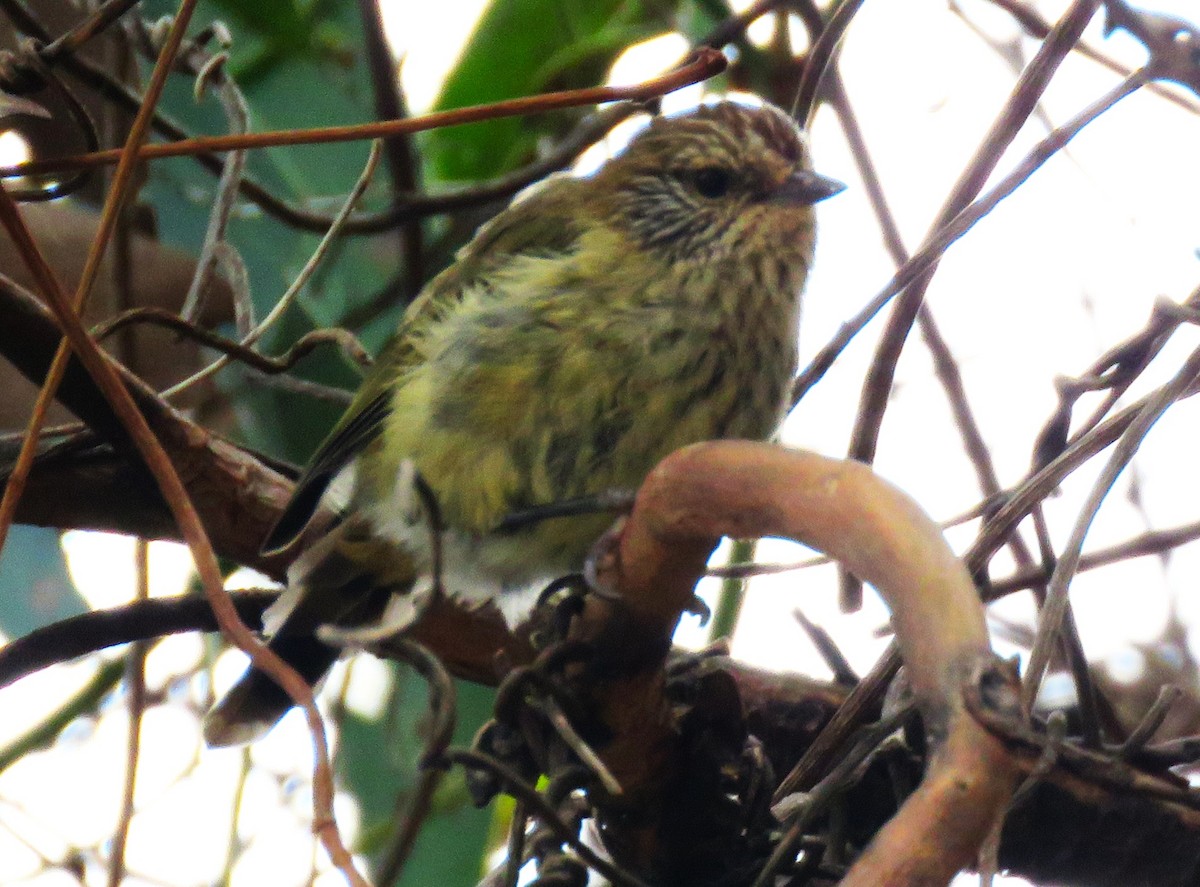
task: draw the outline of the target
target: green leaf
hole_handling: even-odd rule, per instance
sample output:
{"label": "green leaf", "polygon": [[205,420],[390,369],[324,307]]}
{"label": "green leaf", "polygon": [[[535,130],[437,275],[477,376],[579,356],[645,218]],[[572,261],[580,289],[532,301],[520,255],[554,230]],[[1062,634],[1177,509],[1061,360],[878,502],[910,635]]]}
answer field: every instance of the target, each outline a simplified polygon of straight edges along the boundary
{"label": "green leaf", "polygon": [[[395,709],[376,722],[350,714],[343,723],[338,761],[339,775],[361,805],[362,839],[357,851],[368,853],[377,866],[395,834],[409,798],[403,795],[415,788],[419,775],[417,763],[423,751],[421,729],[428,716],[427,692],[422,680],[406,668],[396,667]],[[468,887],[477,883],[490,823],[489,811],[475,809],[469,801],[461,768],[447,774],[435,796],[432,809],[403,875],[402,884],[436,884],[440,887]],[[490,716],[495,692],[479,686],[456,681],[458,722],[454,742],[460,745],[468,744],[476,731]]]}
{"label": "green leaf", "polygon": [[0,773],[28,754],[51,746],[65,729],[80,717],[94,713],[108,695],[120,682],[126,671],[125,659],[114,659],[102,663],[87,684],[50,715],[0,749]]}
{"label": "green leaf", "polygon": [[11,638],[20,637],[41,626],[85,612],[90,608],[71,582],[57,530],[23,525],[13,525],[10,530],[0,557],[0,631]]}
{"label": "green leaf", "polygon": [[215,0],[214,4],[229,18],[229,24],[235,37],[235,51],[232,56],[231,72],[243,88],[248,88],[289,62],[302,61],[330,64],[341,67],[353,65],[355,40],[352,31],[334,22],[339,10],[328,3],[307,4],[289,0]]}
{"label": "green leaf", "polygon": [[[444,84],[435,108],[442,110],[498,101],[547,91],[598,85],[608,67],[629,44],[669,29],[673,4],[603,0],[507,0],[489,5],[463,50],[461,60]],[[536,118],[496,120],[430,132],[424,139],[427,172],[437,179],[449,181],[475,180],[496,175],[531,159],[541,138],[561,134],[579,114],[575,112],[544,115]]]}
{"label": "green leaf", "polygon": [[[374,118],[373,97],[365,60],[357,49],[344,58],[310,49],[331,46],[344,39],[351,48],[363,45],[356,4],[333,0],[218,0],[219,15],[228,21],[234,33],[233,74],[251,109],[251,128],[258,131],[356,123]],[[260,346],[265,353],[278,354],[316,326],[338,326],[347,312],[368,301],[399,271],[394,248],[385,247],[389,236],[344,238],[330,253],[284,319]],[[230,367],[218,379],[237,406],[236,441],[287,459],[303,461],[339,416],[343,407],[263,385],[247,371]],[[273,148],[249,152],[247,170],[277,196],[303,208],[332,217],[361,172],[370,147],[362,142]],[[320,236],[288,227],[246,202],[238,205],[228,233],[245,263],[258,319],[269,311],[311,255]],[[202,242],[217,179],[188,160],[158,162],[143,196],[157,206],[161,239],[195,253]],[[165,109],[194,133],[224,132],[228,127],[215,96],[196,104],[188,77],[172,77],[162,103]],[[310,355],[292,372],[305,378],[342,387],[355,388],[359,377],[335,348],[323,348]],[[272,54],[248,80],[236,66],[262,53]],[[147,0],[156,15],[172,11],[177,0]],[[370,209],[375,191],[369,192],[359,209]],[[387,185],[386,172],[377,174],[377,189]],[[375,333],[370,344],[378,345],[383,336]],[[381,327],[394,330],[394,318]]]}

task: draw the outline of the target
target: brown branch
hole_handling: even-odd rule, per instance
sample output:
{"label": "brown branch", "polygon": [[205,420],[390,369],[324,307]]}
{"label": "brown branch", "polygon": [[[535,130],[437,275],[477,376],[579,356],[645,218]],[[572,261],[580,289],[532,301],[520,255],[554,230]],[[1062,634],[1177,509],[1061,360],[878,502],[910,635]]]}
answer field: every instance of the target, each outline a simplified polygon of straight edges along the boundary
{"label": "brown branch", "polygon": [[291,369],[302,359],[324,345],[335,345],[349,358],[361,367],[369,367],[372,359],[364,346],[350,331],[339,328],[324,328],[311,331],[300,338],[285,352],[276,358],[265,355],[242,343],[225,337],[198,326],[175,313],[157,307],[143,307],[128,310],[96,326],[90,333],[99,341],[132,324],[145,323],[174,330],[184,337],[200,343],[260,372],[267,374],[279,374]]}
{"label": "brown branch", "polygon": [[[118,366],[122,384],[178,469],[201,513],[211,538],[223,555],[278,576],[280,563],[261,560],[256,549],[290,495],[291,483],[262,461],[187,420],[138,379]],[[58,398],[105,440],[116,446],[118,456],[91,453],[72,464],[72,471],[106,496],[84,497],[72,491],[72,475],[49,470],[31,475],[29,494],[22,497],[18,514],[25,520],[45,525],[69,526],[63,515],[97,526],[141,532],[152,538],[178,538],[179,533],[159,492],[134,453],[128,433],[95,382],[75,357],[67,362]],[[44,379],[61,334],[45,306],[31,294],[0,276],[0,352],[34,383]],[[112,509],[129,507],[127,524]]]}
{"label": "brown branch", "polygon": [[[1077,41],[1099,5],[1099,0],[1075,0],[1023,73],[1006,104],[948,195],[932,226],[932,231],[944,227],[963,211],[984,186],[1005,150],[1035,107],[1058,67]],[[909,330],[914,321],[936,267],[932,265],[899,295],[878,346],[865,382],[849,451],[851,457],[870,463],[874,457],[878,434],[891,390],[895,368]]]}
{"label": "brown branch", "polygon": [[151,76],[147,102],[136,116],[116,169],[95,239],[72,305],[31,235],[9,193],[0,188],[0,219],[19,249],[63,330],[64,338],[47,375],[18,464],[6,488],[0,514],[0,537],[8,528],[25,479],[47,407],[65,371],[69,358],[68,342],[118,416],[157,481],[190,547],[208,599],[225,635],[250,655],[252,662],[276,679],[305,711],[314,742],[314,825],[335,864],[353,884],[365,884],[342,841],[332,814],[333,782],[321,719],[313,701],[311,689],[296,672],[258,641],[239,619],[223,587],[222,576],[201,521],[175,469],[110,362],[84,330],[79,315],[97,273],[101,256],[118,219],[136,161],[136,151],[145,139],[152,110],[162,90],[197,0],[182,0]]}
{"label": "brown branch", "polygon": [[[1039,40],[1044,39],[1049,33],[1052,26],[1034,7],[1014,0],[989,0],[989,2],[1009,13],[1021,28],[1030,36]],[[1081,40],[1076,46],[1074,51],[1088,59],[1097,63],[1124,78],[1130,76],[1134,70]],[[1200,114],[1200,106],[1194,101],[1154,82],[1146,87],[1148,91],[1194,114]],[[951,9],[960,16],[964,14],[956,6]]]}
{"label": "brown branch", "polygon": [[1027,667],[1026,706],[1031,707],[1044,670],[1047,666],[1051,649],[1059,634],[1068,604],[1068,586],[1076,571],[1086,535],[1103,501],[1118,477],[1136,452],[1152,426],[1162,415],[1200,381],[1200,349],[1195,349],[1173,378],[1150,396],[1122,434],[1079,514],[1065,548],[1056,564],[1048,586],[1047,603],[1039,617],[1038,632]]}
{"label": "brown branch", "polygon": [[1171,81],[1200,94],[1200,30],[1191,23],[1177,17],[1135,9],[1122,0],[1104,0],[1106,12],[1106,33],[1119,29],[1125,30],[1145,47],[1150,56],[1145,65],[1152,78]]}
{"label": "brown branch", "polygon": [[[1083,572],[1134,558],[1158,555],[1184,545],[1200,540],[1200,521],[1166,530],[1150,531],[1118,544],[1085,553],[1079,559],[1078,571]],[[987,591],[989,601],[1048,581],[1052,572],[1040,566],[1027,570],[1023,570],[1005,578],[990,582]]]}
{"label": "brown branch", "polygon": [[[92,611],[45,626],[0,648],[0,688],[51,665],[64,662],[117,645],[143,641],[189,631],[219,631],[218,623],[206,599],[199,594],[173,598],[153,599],[130,603],[113,608]],[[249,624],[259,628],[262,612],[277,598],[277,591],[238,591],[230,594],[240,618]]]}
{"label": "brown branch", "polygon": [[399,881],[421,828],[431,811],[435,792],[445,773],[441,761],[452,740],[457,718],[455,686],[441,661],[427,649],[408,638],[394,638],[383,643],[381,651],[384,655],[410,665],[429,685],[430,724],[424,726],[422,731],[426,738],[419,763],[422,772],[420,781],[391,845],[379,869],[378,883],[388,886]]}
{"label": "brown branch", "polygon": [[[394,137],[449,126],[599,103],[628,100],[643,102],[712,77],[724,70],[727,63],[721,52],[702,46],[688,63],[664,75],[627,87],[596,87],[550,93],[489,104],[433,113],[417,118],[308,129],[198,137],[173,143],[144,145],[130,156],[137,161],[192,155],[201,152],[217,152],[291,145],[332,143]],[[119,162],[123,151],[109,150],[74,156],[36,161],[0,168],[0,178],[26,176],[108,165]]]}
{"label": "brown branch", "polygon": [[[70,329],[70,320],[64,320],[63,311],[74,314],[77,326],[99,273],[101,261],[120,219],[136,167],[136,153],[147,137],[149,120],[165,85],[197,1],[182,0],[165,44],[152,72],[145,103],[132,123],[123,149],[116,152],[118,161],[92,242],[72,302],[57,305],[54,299],[64,292],[53,271],[41,256],[7,191],[1,204],[5,212],[4,224],[48,302],[52,305],[63,329]],[[0,502],[0,551],[3,545],[32,463],[33,455],[51,401],[63,377],[70,354],[68,340],[65,336],[60,343],[44,380],[27,427],[26,438]],[[88,346],[85,335],[75,343],[82,359]],[[113,373],[108,363],[96,363],[100,373]]]}
{"label": "brown branch", "polygon": [[[347,222],[343,233],[357,235],[385,232],[408,221],[467,208],[510,197],[527,185],[567,166],[585,149],[639,109],[635,103],[626,102],[607,107],[586,118],[545,155],[520,168],[494,178],[444,192],[408,192],[394,196],[394,205],[380,212],[356,214]],[[295,206],[277,197],[247,174],[239,184],[240,193],[260,207],[266,214],[300,230],[321,233],[329,229],[332,217]],[[81,58],[71,62],[73,72],[108,98],[131,112],[141,105],[141,97]],[[154,122],[156,132],[176,142],[192,138],[185,129],[165,114],[157,113]],[[217,153],[201,152],[192,157],[203,168],[214,174],[222,172],[222,161]]]}
{"label": "brown branch", "polygon": [[807,57],[791,110],[792,115],[807,126],[816,110],[816,101],[822,80],[831,69],[833,60],[846,31],[862,4],[863,0],[841,0],[831,18],[819,32]]}
{"label": "brown branch", "polygon": [[[1054,460],[1034,472],[1019,485],[985,523],[978,536],[963,558],[972,573],[983,569],[1016,525],[1056,488],[1066,476],[1095,455],[1118,440],[1150,400],[1149,396],[1138,400],[1076,439]],[[1183,396],[1190,397],[1200,392],[1200,386],[1193,385]]]}
{"label": "brown branch", "polygon": [[[1014,772],[1006,754],[964,712],[961,690],[992,674],[982,607],[967,573],[943,541],[939,530],[907,499],[862,466],[760,444],[730,441],[690,446],[668,457],[648,477],[620,537],[619,548],[599,564],[600,579],[619,591],[633,623],[648,637],[669,636],[716,541],[723,535],[735,538],[766,536],[789,538],[831,553],[878,589],[891,605],[913,692],[924,712],[926,728],[936,748],[931,771],[904,809],[877,837],[850,872],[843,884],[946,884],[956,871],[969,864],[1012,790]],[[604,750],[606,761],[627,791],[647,790],[670,765],[671,729],[659,711],[661,685],[652,668],[628,680],[615,682],[604,717],[616,726],[617,740]],[[1002,698],[1015,700],[1015,691],[1005,678]],[[650,860],[640,858],[634,868],[646,871]]]}
{"label": "brown branch", "polygon": [[[366,56],[375,102],[376,117],[380,119],[403,119],[409,116],[391,49],[384,31],[380,0],[357,0],[359,16],[364,28]],[[419,184],[419,161],[411,136],[403,135],[389,140],[385,144],[394,204],[401,202],[405,194],[415,191]],[[423,234],[419,218],[411,218],[404,223],[401,230],[402,262],[407,302],[417,295],[424,281],[424,255]]]}
{"label": "brown branch", "polygon": [[1065,124],[1041,140],[1027,156],[1001,181],[934,233],[876,296],[851,319],[843,323],[833,338],[823,346],[793,383],[791,397],[793,405],[799,402],[812,387],[819,382],[851,341],[893,298],[934,266],[947,249],[1012,193],[1055,153],[1061,150],[1087,126],[1114,105],[1140,89],[1146,82],[1146,72],[1139,71],[1094,102]]}
{"label": "brown branch", "polygon": [[[134,813],[134,800],[141,745],[141,730],[147,701],[145,673],[146,656],[149,650],[149,642],[139,641],[132,646],[126,658],[125,681],[128,697],[129,720],[126,753],[124,787],[117,826],[111,844],[112,848],[108,868],[108,887],[119,887],[125,876],[125,850]],[[136,543],[137,601],[144,601],[149,599],[149,543],[140,538]]]}
{"label": "brown branch", "polygon": [[137,4],[138,0],[107,0],[89,16],[58,38],[39,50],[38,54],[44,64],[50,65],[62,58],[76,52],[86,43],[102,32]]}

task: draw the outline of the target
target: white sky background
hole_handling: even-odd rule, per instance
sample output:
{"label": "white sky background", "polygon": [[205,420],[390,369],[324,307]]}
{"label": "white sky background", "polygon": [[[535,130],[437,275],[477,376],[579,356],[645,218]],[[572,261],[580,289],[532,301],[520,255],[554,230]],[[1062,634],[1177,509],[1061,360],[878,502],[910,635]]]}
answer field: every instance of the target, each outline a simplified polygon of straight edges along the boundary
{"label": "white sky background", "polygon": [[[947,254],[929,291],[929,303],[959,362],[969,396],[1005,485],[1026,472],[1033,438],[1055,405],[1053,379],[1082,372],[1100,353],[1142,327],[1158,297],[1181,301],[1200,281],[1200,178],[1196,174],[1200,119],[1142,90],[1092,126]],[[1012,68],[939,0],[867,3],[847,38],[842,58],[844,80],[908,247],[912,250],[1014,84]],[[221,875],[230,825],[231,800],[243,757],[237,751],[203,751],[187,700],[203,697],[201,681],[176,682],[202,655],[197,637],[163,640],[147,662],[151,689],[171,687],[171,703],[146,714],[135,820],[127,853],[132,884],[209,884]],[[38,874],[42,857],[57,859],[71,847],[103,844],[117,819],[127,728],[123,698],[116,698],[96,722],[76,724],[51,751],[31,756],[0,776],[0,883],[54,887],[77,882],[60,871]],[[850,184],[849,191],[821,205],[818,258],[805,300],[801,337],[802,365],[886,282],[893,271],[832,112],[822,111],[811,135],[818,169]],[[980,496],[919,335],[914,334],[898,369],[894,396],[882,433],[876,467],[942,521],[969,509]],[[1197,621],[1200,547],[1192,544],[1164,560],[1147,558],[1079,576],[1071,588],[1084,644],[1091,656],[1136,667],[1135,645],[1157,639],[1172,604],[1190,626]],[[302,722],[291,718],[252,751],[241,837],[252,842],[233,874],[233,885],[307,883],[313,852],[308,826],[309,742]],[[828,674],[790,614],[798,606],[833,636],[863,672],[885,642],[872,637],[887,615],[873,595],[861,614],[838,613],[833,569],[824,567],[753,582],[734,644],[734,655],[761,666]],[[1175,406],[1151,433],[1133,465],[1141,486],[1140,509],[1128,501],[1129,471],[1120,479],[1089,536],[1089,548],[1197,519],[1200,485],[1195,454],[1200,404]],[[404,56],[403,81],[415,112],[428,107],[481,5],[480,0],[440,0],[435,16],[424,1],[384,0],[390,31]],[[880,326],[877,322],[846,353],[788,421],[784,440],[831,455],[845,454],[864,371]],[[79,588],[94,606],[112,606],[133,596],[132,545],[92,534],[68,534],[68,551]],[[93,665],[58,667],[0,692],[0,744],[6,742],[81,686]],[[1074,56],[1064,65],[1041,106],[1051,122],[1061,124],[1117,81],[1114,74]],[[1054,541],[1063,544],[1100,463],[1074,475],[1047,507]],[[187,563],[178,546],[152,544],[155,594],[178,594],[186,580]],[[623,81],[651,76],[673,63],[680,42],[666,39],[631,55],[614,76]],[[1016,40],[1026,60],[1037,48],[984,0],[962,0],[964,13],[1000,41]],[[370,711],[381,696],[379,667],[360,656],[351,685],[351,704]],[[1200,339],[1191,328],[1180,332],[1150,375],[1154,384],[1165,380]],[[1144,55],[1125,35],[1104,40],[1097,25],[1087,35],[1092,44],[1134,66]],[[1000,176],[1046,131],[1034,118],[1000,168]],[[759,559],[780,562],[805,556],[795,545],[762,544]],[[1195,19],[1195,0],[1155,0],[1153,9]],[[1001,606],[1006,618],[1028,619],[1030,602],[1020,595]],[[241,670],[236,655],[219,661],[217,684],[228,683]],[[103,859],[87,858],[87,883],[103,884]],[[667,99],[668,110],[696,102],[698,88]],[[347,799],[339,820],[353,838],[355,812]],[[681,629],[681,641],[699,644],[704,633],[692,624]],[[970,543],[974,524],[948,535],[960,547]],[[1046,1],[1038,6],[1053,20],[1067,4]],[[84,783],[89,792],[57,795]]]}

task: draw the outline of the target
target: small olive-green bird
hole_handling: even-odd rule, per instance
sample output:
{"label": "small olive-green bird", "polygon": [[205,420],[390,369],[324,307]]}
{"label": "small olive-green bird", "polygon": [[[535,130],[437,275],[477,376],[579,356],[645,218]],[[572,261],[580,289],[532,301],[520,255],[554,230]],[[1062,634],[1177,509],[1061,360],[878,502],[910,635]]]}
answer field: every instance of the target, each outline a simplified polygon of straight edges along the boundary
{"label": "small olive-green bird", "polygon": [[[413,303],[346,413],[300,477],[292,500],[264,544],[267,551],[294,543],[319,509],[340,516],[291,566],[287,590],[264,619],[272,648],[312,683],[319,680],[338,657],[338,644],[392,633],[410,624],[432,592],[436,532],[440,586],[463,602],[494,602],[513,625],[526,615],[544,582],[581,569],[591,547],[612,521],[611,513],[572,514],[505,529],[505,516],[618,490],[634,490],[658,460],[685,444],[716,438],[768,439],[781,420],[796,362],[799,297],[814,253],[814,204],[844,187],[813,172],[803,134],[786,114],[771,106],[752,107],[727,100],[653,122],[591,177],[555,176],[529,191],[489,222]],[[269,729],[293,704],[270,678],[252,668],[206,718],[205,737],[212,746],[250,741]]]}

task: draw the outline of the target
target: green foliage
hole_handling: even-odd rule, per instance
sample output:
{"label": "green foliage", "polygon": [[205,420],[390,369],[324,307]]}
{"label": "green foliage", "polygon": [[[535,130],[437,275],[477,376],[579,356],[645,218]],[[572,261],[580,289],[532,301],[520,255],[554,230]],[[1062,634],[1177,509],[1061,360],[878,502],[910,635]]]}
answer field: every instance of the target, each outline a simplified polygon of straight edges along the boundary
{"label": "green foliage", "polygon": [[14,639],[44,625],[85,612],[89,608],[71,581],[61,547],[59,533],[55,530],[29,526],[12,526],[0,557],[0,632]]}
{"label": "green foliage", "polygon": [[[345,719],[340,741],[339,776],[359,801],[362,818],[362,833],[356,850],[369,855],[374,869],[378,869],[409,806],[420,775],[417,764],[423,752],[428,713],[427,694],[422,680],[406,668],[393,666],[396,682],[392,703],[383,718],[373,721],[351,714]],[[470,885],[478,882],[489,833],[490,813],[473,808],[467,793],[462,769],[454,769],[443,780],[433,800],[430,818],[421,832],[414,855],[406,867],[402,884]],[[458,724],[454,740],[459,745],[469,744],[476,730],[490,715],[495,696],[491,689],[456,681]]]}
{"label": "green foliage", "polygon": [[[611,63],[631,44],[672,29],[673,4],[619,0],[508,0],[492,4],[481,18],[456,67],[446,80],[436,106],[440,110],[498,101],[545,91],[592,86],[602,82]],[[500,174],[532,158],[539,140],[563,132],[577,114],[548,114],[545,119],[502,119],[431,132],[423,140],[427,171],[438,179],[452,181],[480,179]]]}
{"label": "green foliage", "polygon": [[[696,37],[725,15],[724,0],[498,0],[485,12],[441,92],[436,107],[446,109],[602,83],[613,62],[630,44],[676,29]],[[346,0],[215,0],[194,19],[193,33],[214,17],[224,20],[234,37],[227,69],[246,97],[254,131],[354,123],[374,118],[374,103],[357,4]],[[348,715],[340,739],[339,778],[363,811],[360,848],[377,865],[395,831],[409,791],[416,787],[426,696],[420,680],[398,668],[395,706],[380,722]],[[278,354],[310,329],[342,325],[347,316],[359,316],[400,273],[396,233],[344,238],[261,348]],[[426,133],[418,139],[422,183],[431,189],[499,176],[532,159],[542,141],[565,133],[584,111],[563,111],[530,118],[500,120]],[[0,565],[0,630],[12,637],[86,608],[67,577],[55,533],[15,527]],[[219,378],[236,410],[234,437],[251,448],[299,462],[305,460],[335,420],[341,407],[252,381],[245,370],[228,369]],[[492,814],[471,808],[458,770],[445,779],[402,883],[468,886],[478,880]],[[249,175],[295,206],[332,217],[361,171],[369,149],[363,143],[278,148],[253,152],[246,163]],[[258,318],[270,309],[316,247],[319,235],[295,230],[242,201],[230,225],[229,238],[244,260]],[[155,209],[161,240],[196,253],[202,242],[218,180],[188,159],[156,163],[140,198]],[[171,77],[161,108],[195,134],[223,133],[229,126],[213,93],[196,102],[186,77]],[[491,711],[493,691],[460,683],[456,742],[466,744]],[[353,389],[358,378],[346,359],[331,348],[305,359],[297,374],[327,384]],[[429,270],[454,252],[478,221],[465,222],[425,221]],[[394,327],[402,304],[386,307],[356,331],[375,350]],[[391,198],[385,163],[359,209],[378,210]],[[144,0],[139,12],[150,19],[174,13],[178,0]]]}
{"label": "green foliage", "polygon": [[261,79],[270,75],[289,63],[308,62],[318,65],[354,66],[356,52],[353,31],[337,20],[339,10],[345,15],[353,11],[353,4],[329,0],[306,2],[290,0],[213,0],[215,5],[238,33],[240,51],[231,71],[241,86],[247,89],[255,87]]}
{"label": "green foliage", "polygon": [[[731,640],[740,614],[745,592],[745,580],[732,578],[728,578],[722,581],[717,601],[710,618],[709,633],[710,641]],[[753,562],[756,545],[753,540],[737,540],[733,542],[728,561],[730,565],[747,564]]]}
{"label": "green foliage", "polygon": [[[373,118],[373,99],[368,73],[361,51],[363,37],[355,3],[327,1],[269,0],[217,0],[221,15],[234,34],[230,71],[251,109],[251,128],[259,131],[362,122]],[[292,310],[264,342],[263,351],[278,354],[310,329],[340,325],[345,315],[368,302],[397,272],[394,249],[379,248],[386,237],[344,239],[301,294]],[[239,408],[235,438],[253,448],[302,463],[340,414],[341,406],[265,386],[238,370],[227,370],[220,378]],[[369,149],[363,142],[278,148],[251,153],[246,164],[250,175],[297,208],[332,217],[362,171]],[[228,232],[247,267],[257,318],[269,311],[312,254],[320,235],[295,230],[244,202],[235,213]],[[202,241],[217,179],[188,160],[158,163],[142,197],[157,208],[161,239],[194,252]],[[197,104],[184,78],[171,78],[162,107],[194,133],[217,133],[229,129],[216,98],[209,93]],[[347,359],[330,346],[308,357],[296,372],[303,378],[352,389],[359,378]],[[379,208],[388,183],[382,166],[360,209]],[[398,306],[374,328],[366,344],[377,348],[395,322]],[[173,12],[175,0],[152,0],[147,15]],[[333,35],[352,52],[334,53],[320,50],[329,41],[320,35]]]}

